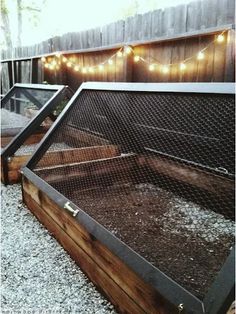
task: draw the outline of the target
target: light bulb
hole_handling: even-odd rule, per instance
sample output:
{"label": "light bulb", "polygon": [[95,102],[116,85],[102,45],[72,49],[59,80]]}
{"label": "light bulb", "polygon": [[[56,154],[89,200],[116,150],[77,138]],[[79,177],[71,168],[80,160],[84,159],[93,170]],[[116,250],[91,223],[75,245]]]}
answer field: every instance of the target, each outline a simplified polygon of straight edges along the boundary
{"label": "light bulb", "polygon": [[64,63],[67,62],[67,58],[65,57],[63,57],[62,60]]}
{"label": "light bulb", "polygon": [[104,65],[102,64],[99,65],[99,70],[102,71],[104,70]]}
{"label": "light bulb", "polygon": [[222,42],[224,41],[224,36],[221,34],[217,36],[217,42],[221,43]]}
{"label": "light bulb", "polygon": [[75,71],[79,71],[80,68],[77,64],[74,68]]}
{"label": "light bulb", "polygon": [[113,64],[113,60],[111,59],[109,59],[108,62],[109,65],[112,65]]}
{"label": "light bulb", "polygon": [[133,49],[129,46],[126,46],[124,50],[126,54],[130,54],[132,50]]}
{"label": "light bulb", "polygon": [[149,71],[154,71],[155,67],[153,64],[150,64],[149,67]]}
{"label": "light bulb", "polygon": [[186,69],[186,64],[185,63],[181,63],[180,66],[180,70],[183,71]]}
{"label": "light bulb", "polygon": [[119,50],[117,53],[118,58],[119,57],[122,57],[123,55],[122,51]]}
{"label": "light bulb", "polygon": [[41,60],[42,62],[46,62],[46,58],[44,57],[42,57]]}
{"label": "light bulb", "polygon": [[61,56],[61,55],[58,51],[56,54],[57,59],[58,58],[62,57]]}
{"label": "light bulb", "polygon": [[169,67],[165,65],[165,66],[162,67],[162,72],[165,74],[169,73]]}
{"label": "light bulb", "polygon": [[54,65],[52,64],[50,64],[49,67],[50,70],[54,70]]}
{"label": "light bulb", "polygon": [[197,55],[197,59],[199,60],[203,60],[204,58],[204,54],[201,50]]}
{"label": "light bulb", "polygon": [[49,68],[49,64],[47,63],[44,64],[45,68]]}
{"label": "light bulb", "polygon": [[85,67],[86,68],[82,68],[82,73],[87,73],[87,68]]}
{"label": "light bulb", "polygon": [[140,60],[140,57],[137,55],[134,56],[134,61],[137,62]]}
{"label": "light bulb", "polygon": [[67,67],[72,67],[72,63],[69,61],[68,63],[67,61],[67,65],[66,63]]}
{"label": "light bulb", "polygon": [[57,63],[56,60],[53,60],[52,62],[52,66],[53,64],[54,66],[58,64]]}

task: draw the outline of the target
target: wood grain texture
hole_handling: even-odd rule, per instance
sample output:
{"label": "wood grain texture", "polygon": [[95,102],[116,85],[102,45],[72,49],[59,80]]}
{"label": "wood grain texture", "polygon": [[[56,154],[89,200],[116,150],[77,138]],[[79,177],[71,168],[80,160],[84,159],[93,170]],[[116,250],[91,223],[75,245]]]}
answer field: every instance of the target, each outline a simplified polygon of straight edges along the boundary
{"label": "wood grain texture", "polygon": [[109,158],[114,157],[119,155],[119,150],[117,146],[111,145],[105,145],[103,146],[95,146],[83,148],[66,149],[60,151],[48,152],[42,157],[37,165],[37,167],[46,167],[56,165],[63,165],[73,163],[77,163],[81,162],[94,160],[98,159]]}
{"label": "wood grain texture", "polygon": [[[34,134],[29,137],[24,143],[24,145],[29,145],[39,143],[43,137],[44,137],[45,133],[37,133],[39,134]],[[4,147],[9,144],[14,137],[8,136],[2,136],[1,139],[1,147]]]}
{"label": "wood grain texture", "polygon": [[[82,269],[99,288],[103,290],[112,303],[116,306],[119,312],[124,313],[146,313],[165,314],[170,313],[164,305],[163,301],[155,290],[148,285],[108,249],[65,211],[63,210],[44,194],[39,191],[33,184],[24,177],[23,180],[23,189],[24,199],[27,205],[30,209],[47,227],[70,254],[73,253],[72,257],[77,261]],[[67,245],[67,241],[70,243],[74,243],[73,250]],[[51,222],[45,224],[45,216]],[[91,267],[91,272],[87,265],[88,260]],[[176,313],[176,309],[171,309],[171,313]],[[52,226],[57,228],[52,230]],[[122,296],[125,298],[120,298]]]}
{"label": "wood grain texture", "polygon": [[67,142],[74,142],[74,146],[77,143],[83,144],[84,146],[89,145],[87,146],[96,145],[108,145],[109,143],[109,141],[102,138],[94,135],[69,126],[66,126],[64,130],[63,129],[63,134],[61,134],[61,140]]}
{"label": "wood grain texture", "polygon": [[[111,146],[102,146],[85,148],[73,149],[69,149],[58,151],[51,152],[47,152],[37,165],[39,167],[46,167],[56,165],[64,165],[69,163],[78,162],[76,163],[92,160],[114,157],[119,155],[119,151],[118,147],[110,145]],[[21,178],[20,170],[23,166],[28,161],[31,156],[29,153],[25,155],[17,156],[12,156],[8,162],[8,176],[9,184],[14,184],[19,182]]]}
{"label": "wood grain texture", "polygon": [[63,181],[61,180],[67,181],[75,179],[80,179],[89,178],[92,184],[94,177],[104,177],[109,176],[109,178],[115,178],[118,182],[119,180],[126,181],[130,176],[130,172],[135,165],[136,155],[130,155],[128,156],[117,157],[95,160],[82,162],[63,165],[59,165],[55,166],[39,168],[34,171],[39,176],[44,180],[51,183],[57,183]]}
{"label": "wood grain texture", "polygon": [[86,252],[77,245],[69,235],[60,228],[51,217],[46,214],[43,210],[30,196],[30,195],[24,192],[24,201],[28,207],[37,218],[50,232],[57,240],[69,254],[74,261],[78,264],[83,271],[101,292],[112,302],[115,307],[120,313],[141,314],[145,313],[135,302],[131,300],[127,294],[102,270]]}
{"label": "wood grain texture", "polygon": [[[168,48],[164,46],[163,62],[169,62],[173,53],[177,59],[181,59],[182,51],[178,56],[175,49],[178,44],[177,40],[186,41],[186,50],[191,50],[191,42],[185,39],[194,36],[200,40],[202,32],[211,32],[213,28],[217,28],[220,33],[226,27],[235,25],[235,0],[200,0],[172,7],[152,11],[144,14],[137,14],[124,20],[120,20],[101,27],[72,33],[68,33],[60,37],[54,37],[31,47],[22,47],[14,49],[14,59],[18,60],[20,64],[16,69],[16,74],[11,62],[12,54],[11,50],[2,51],[2,59],[6,61],[8,69],[4,68],[4,72],[8,71],[7,75],[2,75],[4,87],[8,85],[12,86],[15,80],[19,82],[30,82],[31,77],[35,80],[42,81],[41,76],[50,83],[60,83],[61,72],[55,76],[53,71],[49,71],[40,65],[40,55],[52,52],[61,51],[70,53],[69,51],[77,51],[77,55],[81,55],[84,61],[79,64],[89,65],[98,64],[95,57],[99,50],[104,55],[101,59],[105,60],[112,54],[114,46],[127,45],[137,44],[137,41],[141,45],[140,41],[151,41],[150,46],[154,46],[159,42],[160,45],[163,40],[167,40]],[[184,81],[188,82],[213,81],[223,81],[232,82],[235,80],[234,75],[234,62],[233,43],[229,45],[225,43],[221,45],[226,51],[215,49],[209,49],[209,58],[207,64],[202,62],[197,69],[191,70],[189,75],[178,73],[178,76],[174,73],[169,76],[149,74],[145,81],[156,82],[154,81],[173,82]],[[113,67],[105,67],[102,79],[100,73],[92,74],[73,73],[73,69],[68,70],[62,68],[64,82],[76,90],[83,81],[95,80],[96,81],[130,81],[129,71],[118,62]],[[140,81],[139,76],[132,75],[132,81]],[[26,59],[32,57],[38,60],[32,63]],[[44,74],[37,78],[36,72]],[[149,43],[145,42],[146,49],[149,49]],[[195,66],[190,63],[189,70]],[[135,68],[141,65],[136,63]],[[123,63],[129,67],[128,62]],[[122,70],[124,76],[120,75]],[[204,69],[203,64],[208,68]],[[90,52],[85,50],[90,48]],[[110,52],[107,48],[111,48]],[[30,77],[29,73],[33,73]],[[150,51],[146,53],[149,55]]]}
{"label": "wood grain texture", "polygon": [[217,195],[221,195],[224,196],[229,195],[233,196],[234,192],[234,181],[206,172],[202,170],[185,165],[180,164],[176,162],[170,161],[164,158],[158,157],[142,156],[138,156],[137,159],[138,163],[142,166],[147,166],[151,169],[158,174],[164,175],[170,177],[174,179],[197,187]]}

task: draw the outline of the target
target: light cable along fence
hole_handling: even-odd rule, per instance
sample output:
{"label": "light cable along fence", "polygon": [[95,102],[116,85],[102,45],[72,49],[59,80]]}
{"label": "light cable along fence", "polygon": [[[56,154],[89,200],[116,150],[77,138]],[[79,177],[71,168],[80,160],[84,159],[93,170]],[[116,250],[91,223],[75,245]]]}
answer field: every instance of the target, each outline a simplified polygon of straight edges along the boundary
{"label": "light cable along fence", "polygon": [[[234,40],[235,36],[234,25],[234,8],[235,4],[233,0],[205,0],[160,10],[156,10],[142,15],[138,14],[133,17],[107,25],[103,27],[76,33],[69,33],[62,36],[58,36],[31,47],[24,47],[16,48],[12,51],[2,51],[2,92],[5,93],[15,82],[28,83],[40,83],[44,81],[53,84],[67,84],[76,89],[84,81],[111,81],[144,82],[199,82],[203,81],[224,82],[234,81]],[[68,60],[52,69],[43,66],[45,62],[52,65],[58,52]],[[123,54],[123,58],[120,58],[118,51],[123,50],[127,46],[132,48],[130,54]],[[220,45],[217,39],[222,33],[224,38]],[[105,62],[109,65],[101,69]],[[170,68],[164,65],[171,65]]]}

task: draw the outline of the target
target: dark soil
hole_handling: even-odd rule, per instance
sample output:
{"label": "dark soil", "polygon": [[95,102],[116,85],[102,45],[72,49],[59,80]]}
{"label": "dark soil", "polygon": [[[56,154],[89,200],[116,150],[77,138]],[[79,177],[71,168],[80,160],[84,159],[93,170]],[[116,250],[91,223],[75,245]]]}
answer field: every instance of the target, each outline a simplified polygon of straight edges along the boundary
{"label": "dark soil", "polygon": [[[189,291],[199,298],[203,299],[218,272],[222,266],[229,253],[230,248],[233,242],[233,237],[230,233],[223,236],[217,237],[215,241],[210,241],[199,235],[198,226],[191,232],[183,227],[186,221],[183,214],[183,221],[181,226],[180,222],[167,225],[166,220],[171,219],[170,214],[176,202],[176,198],[172,193],[148,184],[144,184],[134,185],[127,184],[95,189],[81,192],[74,192],[70,197],[70,199],[97,221],[148,261]],[[217,230],[212,230],[214,236]]]}

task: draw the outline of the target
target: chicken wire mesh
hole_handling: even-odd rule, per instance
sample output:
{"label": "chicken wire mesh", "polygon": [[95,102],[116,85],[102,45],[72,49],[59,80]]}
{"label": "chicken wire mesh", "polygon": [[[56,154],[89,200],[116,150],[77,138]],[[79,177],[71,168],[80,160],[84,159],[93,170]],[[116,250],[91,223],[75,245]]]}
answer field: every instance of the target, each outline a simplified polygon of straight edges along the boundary
{"label": "chicken wire mesh", "polygon": [[[37,152],[37,161],[33,168],[34,172],[80,208],[86,212],[143,257],[197,297],[203,299],[224,263],[234,244],[234,97],[230,95],[214,94],[134,92],[118,91],[82,90],[45,143],[44,150]],[[112,158],[80,163],[69,161],[63,166],[58,159],[58,165],[47,167],[45,150],[57,145],[64,149],[85,147],[104,146],[110,144],[119,146],[120,155]]]}
{"label": "chicken wire mesh", "polygon": [[[14,89],[9,100],[2,103],[1,110],[1,136],[16,136],[32,119],[38,112],[52,97],[55,93],[55,90],[45,90],[25,88],[14,88]],[[3,141],[1,146],[5,146]]]}

